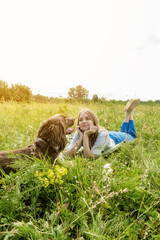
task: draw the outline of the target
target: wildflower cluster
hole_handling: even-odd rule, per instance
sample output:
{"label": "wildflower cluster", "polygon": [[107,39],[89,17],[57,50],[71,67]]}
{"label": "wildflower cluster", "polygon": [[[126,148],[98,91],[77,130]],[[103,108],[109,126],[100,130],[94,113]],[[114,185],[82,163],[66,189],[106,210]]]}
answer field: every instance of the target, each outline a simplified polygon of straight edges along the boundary
{"label": "wildflower cluster", "polygon": [[61,169],[59,165],[56,165],[54,169],[52,169],[40,171],[37,170],[35,173],[35,177],[37,177],[37,178],[40,182],[43,187],[47,187],[51,184],[52,185],[57,184],[61,185],[63,182],[62,177],[67,174],[68,170],[66,168],[62,167],[61,166]]}

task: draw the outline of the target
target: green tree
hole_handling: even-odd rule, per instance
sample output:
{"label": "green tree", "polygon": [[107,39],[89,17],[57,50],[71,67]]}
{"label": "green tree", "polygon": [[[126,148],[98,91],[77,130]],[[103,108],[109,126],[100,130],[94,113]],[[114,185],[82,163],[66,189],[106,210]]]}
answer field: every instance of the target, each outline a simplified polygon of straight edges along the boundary
{"label": "green tree", "polygon": [[44,95],[36,94],[38,95],[34,95],[33,98],[36,102],[45,103],[49,102],[49,98],[46,96],[42,96]]}
{"label": "green tree", "polygon": [[68,92],[68,98],[73,100],[82,101],[88,99],[88,97],[89,91],[82,87],[84,86],[81,85],[79,85],[74,88],[70,88]]}
{"label": "green tree", "polygon": [[97,94],[94,94],[92,97],[92,101],[94,102],[98,102],[99,99]]}
{"label": "green tree", "polygon": [[14,101],[21,102],[31,102],[32,98],[32,92],[29,87],[26,86],[21,84],[15,84],[13,85],[12,83],[11,87],[10,92],[11,90],[11,96]]}
{"label": "green tree", "polygon": [[101,103],[105,103],[106,102],[106,98],[104,97],[102,97],[99,99]]}
{"label": "green tree", "polygon": [[7,83],[4,81],[0,80],[0,100],[3,99],[6,101],[10,100],[10,90]]}

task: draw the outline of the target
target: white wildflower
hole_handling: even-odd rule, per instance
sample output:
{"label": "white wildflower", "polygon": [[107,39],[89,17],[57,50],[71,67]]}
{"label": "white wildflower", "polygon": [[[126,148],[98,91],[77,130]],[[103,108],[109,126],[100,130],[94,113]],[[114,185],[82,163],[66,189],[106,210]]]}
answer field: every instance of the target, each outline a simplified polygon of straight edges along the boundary
{"label": "white wildflower", "polygon": [[104,165],[103,170],[104,168],[103,173],[108,173],[108,174],[113,172],[113,168],[112,170],[111,165],[112,164],[108,163]]}
{"label": "white wildflower", "polygon": [[110,180],[109,176],[113,171],[112,167],[111,169],[111,165],[112,164],[109,163],[105,164],[103,168],[103,173],[102,171],[103,175],[103,180],[106,181],[110,182]]}

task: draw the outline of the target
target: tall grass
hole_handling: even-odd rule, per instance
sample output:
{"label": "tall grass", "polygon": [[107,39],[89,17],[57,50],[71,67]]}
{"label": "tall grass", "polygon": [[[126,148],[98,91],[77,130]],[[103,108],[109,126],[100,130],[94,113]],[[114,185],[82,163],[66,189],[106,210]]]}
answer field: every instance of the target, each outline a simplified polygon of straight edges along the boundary
{"label": "tall grass", "polygon": [[[0,239],[51,239],[105,239],[109,240],[120,239],[160,239],[160,133],[159,129],[160,123],[160,107],[156,104],[152,106],[140,104],[135,111],[134,117],[137,133],[136,141],[123,144],[117,151],[113,152],[108,156],[102,156],[88,160],[79,155],[72,158],[66,158],[63,162],[57,159],[55,164],[68,169],[67,175],[63,176],[63,183],[49,184],[46,188],[36,176],[36,172],[48,172],[51,168],[54,172],[55,166],[51,166],[50,161],[46,159],[41,160],[34,158],[32,159],[28,158],[19,160],[15,164],[20,170],[16,173],[11,173],[3,176],[0,181]],[[110,130],[115,130],[119,131],[124,117],[123,103],[87,104],[80,105],[76,104],[25,104],[18,104],[14,103],[4,103],[0,105],[0,151],[4,150],[13,149],[25,146],[32,143],[36,136],[39,126],[41,122],[54,114],[59,113],[77,117],[80,109],[86,107],[95,111],[99,119],[100,125]],[[103,168],[108,163],[108,167]]]}

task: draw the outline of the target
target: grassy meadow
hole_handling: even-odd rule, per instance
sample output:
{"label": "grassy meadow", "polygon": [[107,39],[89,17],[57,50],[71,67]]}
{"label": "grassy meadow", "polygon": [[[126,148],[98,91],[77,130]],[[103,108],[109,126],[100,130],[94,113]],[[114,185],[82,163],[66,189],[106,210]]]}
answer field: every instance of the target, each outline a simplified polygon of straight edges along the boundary
{"label": "grassy meadow", "polygon": [[[131,239],[135,240],[140,239],[160,239],[160,104],[152,104],[142,103],[135,110],[134,117],[137,134],[137,139],[133,142],[124,143],[119,149],[108,156],[102,156],[88,160],[79,155],[71,158],[65,158],[65,161],[57,160],[53,167],[47,159],[40,160],[35,158],[31,159],[28,158],[19,160],[14,165],[20,169],[17,173],[4,174],[0,181],[0,239],[9,240],[7,239],[61,240],[76,239],[83,240],[98,240]],[[36,137],[39,126],[42,121],[57,113],[77,117],[80,110],[84,107],[89,108],[95,112],[99,119],[99,124],[109,130],[119,131],[125,115],[123,111],[125,103],[109,101],[105,103],[69,104],[70,103],[49,104],[51,103],[43,104],[38,103],[28,104],[6,103],[0,104],[0,151],[20,148],[28,145],[32,143]]]}

